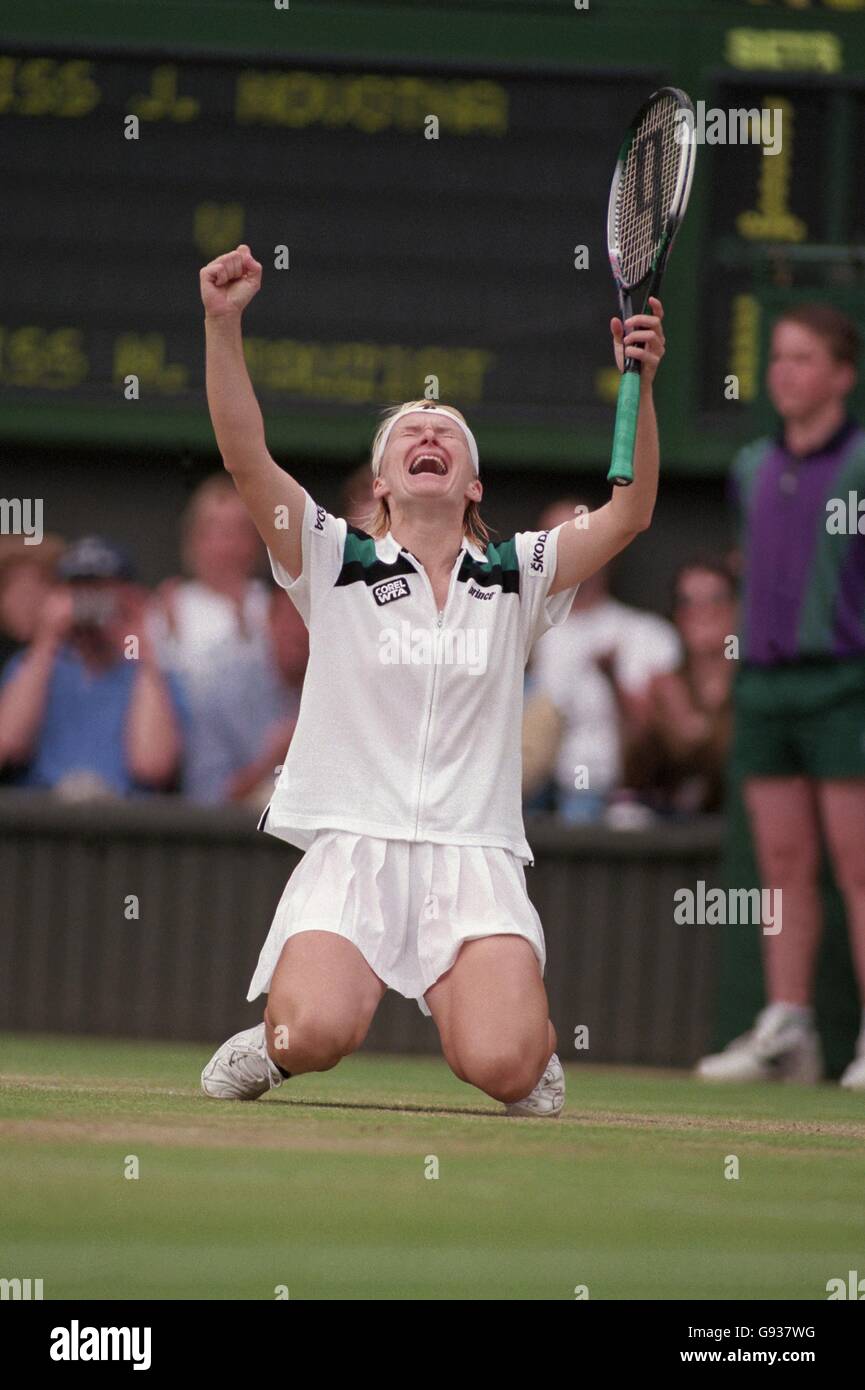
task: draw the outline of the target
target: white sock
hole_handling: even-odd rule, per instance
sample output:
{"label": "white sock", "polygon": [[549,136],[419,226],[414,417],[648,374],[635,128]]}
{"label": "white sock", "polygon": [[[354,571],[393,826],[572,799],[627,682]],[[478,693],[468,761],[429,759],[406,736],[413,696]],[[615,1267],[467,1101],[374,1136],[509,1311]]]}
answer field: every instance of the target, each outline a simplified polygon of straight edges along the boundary
{"label": "white sock", "polygon": [[785,1002],[787,1001],[778,1001],[778,1006],[783,1008],[787,1016],[798,1021],[812,1025],[814,1021],[814,1010],[812,1005],[801,1005]]}

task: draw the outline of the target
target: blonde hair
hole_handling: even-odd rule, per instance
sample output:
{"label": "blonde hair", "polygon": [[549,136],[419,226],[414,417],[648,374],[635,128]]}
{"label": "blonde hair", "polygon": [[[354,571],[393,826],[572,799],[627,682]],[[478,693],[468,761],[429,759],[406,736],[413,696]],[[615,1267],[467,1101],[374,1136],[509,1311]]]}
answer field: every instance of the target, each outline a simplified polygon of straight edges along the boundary
{"label": "blonde hair", "polygon": [[[473,499],[467,503],[463,518],[463,534],[485,552],[491,541],[490,530],[482,518],[477,503]],[[386,498],[378,498],[371,512],[357,519],[363,522],[361,528],[374,538],[381,538],[391,530],[390,512]],[[376,457],[380,443],[391,420],[400,413],[412,409],[421,409],[430,404],[429,400],[416,400],[388,407],[382,412],[382,418],[373,439],[370,460],[371,468]],[[459,410],[452,406],[437,401],[438,408],[448,412],[467,425],[465,418]]]}

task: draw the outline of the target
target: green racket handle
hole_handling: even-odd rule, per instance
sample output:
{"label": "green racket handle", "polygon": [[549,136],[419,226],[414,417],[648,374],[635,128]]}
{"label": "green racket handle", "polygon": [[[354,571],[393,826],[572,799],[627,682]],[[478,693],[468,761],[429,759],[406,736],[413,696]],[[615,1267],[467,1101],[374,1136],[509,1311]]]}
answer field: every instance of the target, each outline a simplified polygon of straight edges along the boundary
{"label": "green racket handle", "polygon": [[640,373],[632,370],[624,373],[620,381],[610,468],[607,477],[608,482],[622,486],[630,485],[633,481],[633,457],[636,438],[640,399]]}

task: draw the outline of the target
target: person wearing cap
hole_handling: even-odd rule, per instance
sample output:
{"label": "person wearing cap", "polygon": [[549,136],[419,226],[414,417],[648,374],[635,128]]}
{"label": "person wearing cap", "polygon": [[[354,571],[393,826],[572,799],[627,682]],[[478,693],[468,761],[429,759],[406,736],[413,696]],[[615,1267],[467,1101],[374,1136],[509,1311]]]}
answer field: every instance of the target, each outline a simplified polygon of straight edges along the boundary
{"label": "person wearing cap", "polygon": [[153,656],[144,621],[146,594],[135,585],[132,565],[124,550],[102,537],[88,536],[70,545],[57,562],[57,576],[60,582],[45,599],[31,644],[7,664],[0,687],[0,765],[22,769],[13,780],[23,787],[52,790],[68,796],[125,795],[168,787],[175,775],[181,750],[183,699],[178,685],[160,671]]}
{"label": "person wearing cap", "polygon": [[556,1116],[564,1103],[564,1081],[543,983],[545,951],[541,922],[526,892],[524,865],[534,863],[522,823],[520,754],[524,669],[534,641],[569,614],[577,587],[650,524],[657,488],[658,444],[651,385],[664,348],[659,301],[650,315],[611,325],[620,366],[624,350],[643,360],[634,482],[588,518],[494,543],[478,509],[483,494],[476,438],[459,410],[430,400],[412,400],[387,411],[374,437],[371,462],[375,511],[364,530],[330,513],[272,460],[244,359],[240,315],[260,286],[262,267],[243,244],[202,268],[208,404],[221,456],[268,549],[272,572],[308,624],[310,655],[297,723],[276,789],[259,827],[306,851],[282,896],[246,997],[268,996],[263,1023],[229,1038],[202,1071],[202,1088],[214,1098],[254,1099],[295,1074],[328,1070],[360,1045],[387,987],[413,998],[439,1029],[444,1055],[456,1075],[504,1104],[509,1115]]}

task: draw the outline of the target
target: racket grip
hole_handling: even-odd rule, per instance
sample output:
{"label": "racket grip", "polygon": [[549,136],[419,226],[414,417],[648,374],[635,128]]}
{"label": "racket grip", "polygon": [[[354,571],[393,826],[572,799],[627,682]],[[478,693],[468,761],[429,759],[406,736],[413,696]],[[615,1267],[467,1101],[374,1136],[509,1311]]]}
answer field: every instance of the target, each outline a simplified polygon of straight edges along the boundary
{"label": "racket grip", "polygon": [[620,379],[610,468],[606,478],[608,482],[621,486],[630,485],[633,481],[633,457],[636,438],[640,399],[640,374],[635,371],[626,371]]}

